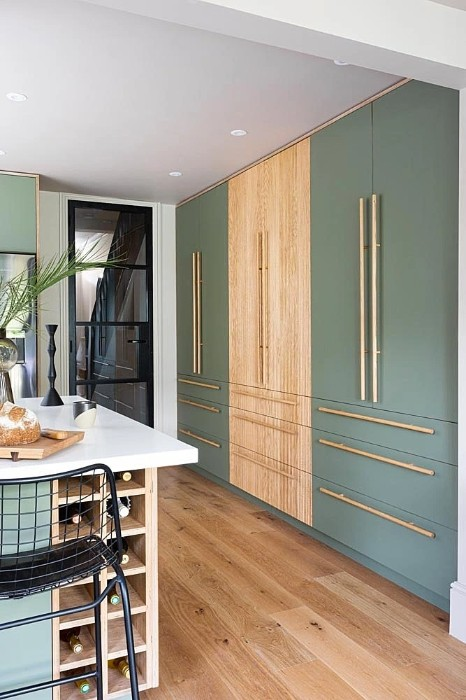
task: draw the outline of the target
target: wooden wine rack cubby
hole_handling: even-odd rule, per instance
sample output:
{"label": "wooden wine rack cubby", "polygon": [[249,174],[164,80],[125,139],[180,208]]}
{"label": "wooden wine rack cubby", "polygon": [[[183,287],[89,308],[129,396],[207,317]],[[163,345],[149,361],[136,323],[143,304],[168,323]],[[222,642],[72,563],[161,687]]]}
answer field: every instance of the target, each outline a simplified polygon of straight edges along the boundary
{"label": "wooden wine rack cubby", "polygon": [[[158,614],[157,563],[157,469],[132,470],[132,480],[128,482],[117,480],[118,496],[131,496],[131,509],[128,517],[121,519],[122,536],[129,542],[129,561],[123,567],[129,589],[139,686],[140,690],[158,686]],[[94,629],[94,612],[90,612],[59,617],[53,620],[52,636],[53,642],[53,668],[54,678],[60,678],[70,672],[78,673],[78,669],[94,668],[95,662]],[[106,599],[101,605],[104,697],[109,699],[130,695],[129,681],[114,669],[108,667],[107,660],[127,656],[122,605],[113,606]],[[92,599],[92,578],[83,580],[52,592],[52,606],[55,611],[88,602]],[[100,477],[95,477],[98,481],[89,487],[81,500],[91,501],[90,507],[100,513],[105,509],[107,494],[102,492]],[[83,697],[96,698],[95,685],[91,679],[93,690],[84,697],[73,683],[53,690],[53,700],[78,700]],[[60,640],[60,629],[81,626],[80,638],[84,648],[80,654],[73,653],[67,644]],[[113,572],[111,568],[100,572],[100,586],[104,588]],[[56,538],[62,538],[63,534],[57,527]]]}

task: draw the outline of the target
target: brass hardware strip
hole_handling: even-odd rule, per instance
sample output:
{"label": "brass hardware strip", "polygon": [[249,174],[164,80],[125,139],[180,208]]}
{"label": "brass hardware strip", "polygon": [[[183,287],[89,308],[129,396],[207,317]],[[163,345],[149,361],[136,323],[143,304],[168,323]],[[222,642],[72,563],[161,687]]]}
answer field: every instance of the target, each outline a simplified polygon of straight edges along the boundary
{"label": "brass hardware strip", "polygon": [[200,382],[194,380],[182,379],[178,379],[178,382],[187,384],[201,387],[216,390],[220,390],[221,388],[220,386],[206,383]]}
{"label": "brass hardware strip", "polygon": [[233,414],[232,418],[234,417],[240,420],[258,425],[263,427],[293,435],[297,435],[297,431],[286,428],[279,426],[271,425],[263,421],[237,414]]}
{"label": "brass hardware strip", "polygon": [[235,389],[231,389],[231,394],[235,394],[255,399],[258,399],[266,401],[270,401],[284,404],[293,406],[297,406],[297,401],[293,401],[272,397],[267,397],[240,390]]}
{"label": "brass hardware strip", "polygon": [[337,415],[375,423],[391,427],[404,429],[431,435],[435,433],[434,429],[393,421],[363,415],[324,407],[319,407],[317,411],[335,415]]}
{"label": "brass hardware strip", "polygon": [[359,251],[360,273],[360,397],[362,401],[366,401],[366,327],[365,290],[365,257],[364,253],[365,249],[365,226],[364,215],[365,201],[362,196],[359,200]]}
{"label": "brass hardware strip", "polygon": [[197,280],[197,288],[196,292],[197,298],[197,374],[201,374],[202,368],[202,296],[201,292],[202,274],[202,263],[201,252],[197,251],[196,254]]}
{"label": "brass hardware strip", "polygon": [[197,374],[198,361],[197,354],[198,345],[197,344],[197,329],[198,325],[197,320],[197,275],[196,252],[192,252],[192,302],[193,306],[192,315],[192,324],[193,346],[193,373]]}
{"label": "brass hardware strip", "polygon": [[289,474],[285,473],[280,470],[253,458],[232,450],[231,453],[232,455],[253,463],[258,465],[261,467],[285,477],[292,480],[296,480],[296,476]]}
{"label": "brass hardware strip", "polygon": [[419,473],[425,475],[434,476],[436,471],[421,467],[408,463],[385,457],[377,454],[364,451],[351,447],[342,443],[337,443],[323,439],[317,440],[321,444],[358,455],[372,459]]}
{"label": "brass hardware strip", "polygon": [[371,232],[372,236],[371,247],[371,302],[372,326],[371,330],[372,340],[371,344],[372,360],[372,399],[373,403],[377,403],[379,399],[378,396],[378,355],[379,351],[378,346],[378,310],[377,306],[378,300],[377,275],[377,195],[372,193],[372,221]]}
{"label": "brass hardware strip", "polygon": [[190,431],[179,428],[178,432],[188,436],[207,444],[220,449],[221,445],[219,443],[212,441],[202,437],[195,434]]}
{"label": "brass hardware strip", "polygon": [[192,406],[215,413],[220,413],[221,411],[217,407],[209,406],[204,405],[193,401],[178,398],[178,403],[186,404]]}
{"label": "brass hardware strip", "polygon": [[338,500],[389,521],[425,536],[432,539],[436,538],[435,532],[430,531],[418,526],[411,522],[406,521],[364,504],[349,498],[343,494],[339,494],[322,487],[319,487],[319,491]]}

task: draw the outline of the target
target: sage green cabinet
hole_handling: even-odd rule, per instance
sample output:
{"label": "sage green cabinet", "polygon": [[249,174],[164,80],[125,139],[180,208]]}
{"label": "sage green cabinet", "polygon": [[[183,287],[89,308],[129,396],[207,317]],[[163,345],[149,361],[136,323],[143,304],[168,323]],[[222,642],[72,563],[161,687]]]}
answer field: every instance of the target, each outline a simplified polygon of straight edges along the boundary
{"label": "sage green cabinet", "polygon": [[0,173],[0,252],[35,253],[37,248],[37,200],[36,202],[38,176],[32,175],[20,175],[5,173]]}
{"label": "sage green cabinet", "polygon": [[227,184],[217,187],[177,208],[177,317],[178,373],[222,381],[228,381],[228,239]]}
{"label": "sage green cabinet", "polygon": [[317,133],[311,140],[312,322],[312,384],[315,397],[450,421],[456,421],[457,367],[458,133],[458,92],[412,81]]}

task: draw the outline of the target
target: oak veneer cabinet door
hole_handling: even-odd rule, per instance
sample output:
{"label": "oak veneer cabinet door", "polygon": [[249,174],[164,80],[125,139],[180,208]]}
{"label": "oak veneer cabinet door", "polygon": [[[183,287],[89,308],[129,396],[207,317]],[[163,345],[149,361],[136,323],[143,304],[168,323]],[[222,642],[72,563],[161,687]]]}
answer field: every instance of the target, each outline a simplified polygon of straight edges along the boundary
{"label": "oak veneer cabinet door", "polygon": [[309,286],[310,244],[309,182],[310,176],[309,141],[305,140],[233,178],[229,181],[229,297],[230,319],[230,381],[239,384],[310,396],[310,290]]}

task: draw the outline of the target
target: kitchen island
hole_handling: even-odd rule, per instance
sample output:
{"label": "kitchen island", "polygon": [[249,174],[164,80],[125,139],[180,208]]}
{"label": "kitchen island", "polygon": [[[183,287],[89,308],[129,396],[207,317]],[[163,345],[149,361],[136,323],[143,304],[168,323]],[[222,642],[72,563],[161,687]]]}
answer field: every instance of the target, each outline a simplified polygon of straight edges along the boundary
{"label": "kitchen island", "polygon": [[[122,533],[128,544],[129,562],[123,566],[130,590],[140,689],[158,686],[158,587],[157,564],[157,468],[197,462],[197,450],[173,438],[98,405],[95,424],[85,431],[83,440],[42,460],[22,460],[15,462],[5,459],[0,460],[0,479],[31,477],[57,473],[102,462],[114,470],[131,472],[131,481],[118,481],[118,494],[130,499],[130,515],[122,521]],[[0,691],[23,684],[40,682],[78,668],[92,666],[95,659],[92,653],[93,615],[84,614],[78,619],[58,619],[0,633],[0,655],[2,666],[0,677]],[[39,614],[51,608],[58,609],[85,602],[89,596],[86,581],[72,586],[14,601],[0,601],[0,620],[4,621]],[[80,397],[65,397],[63,407],[41,407],[39,399],[22,399],[17,403],[34,411],[38,417],[42,429],[78,430],[73,421],[72,403]],[[103,611],[103,639],[104,657],[111,659],[125,655],[122,609],[105,603]],[[128,681],[115,670],[105,668],[106,697],[128,698]],[[50,690],[25,696],[37,700],[73,700],[82,696],[73,684],[60,690]],[[84,651],[75,655],[60,638],[60,630],[80,626]],[[102,572],[102,586],[106,581],[107,571]]]}

